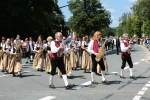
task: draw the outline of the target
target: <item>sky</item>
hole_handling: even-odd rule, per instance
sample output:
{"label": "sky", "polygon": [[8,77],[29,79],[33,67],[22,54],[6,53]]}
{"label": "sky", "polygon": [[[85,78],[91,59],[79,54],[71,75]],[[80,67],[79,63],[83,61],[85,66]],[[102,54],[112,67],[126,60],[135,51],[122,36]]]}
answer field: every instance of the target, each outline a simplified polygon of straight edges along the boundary
{"label": "sky", "polygon": [[[111,12],[111,16],[112,22],[110,25],[110,27],[117,27],[119,24],[118,19],[119,21],[119,19],[122,15],[124,13],[131,12],[130,7],[132,7],[133,3],[137,0],[98,0],[101,2],[105,9],[110,11]],[[65,21],[69,21],[68,20],[72,15],[68,8],[69,7],[63,7],[65,8],[61,8],[61,10],[65,16]],[[64,6],[69,4],[67,2],[71,0],[58,0],[58,5],[61,6],[59,7]]]}

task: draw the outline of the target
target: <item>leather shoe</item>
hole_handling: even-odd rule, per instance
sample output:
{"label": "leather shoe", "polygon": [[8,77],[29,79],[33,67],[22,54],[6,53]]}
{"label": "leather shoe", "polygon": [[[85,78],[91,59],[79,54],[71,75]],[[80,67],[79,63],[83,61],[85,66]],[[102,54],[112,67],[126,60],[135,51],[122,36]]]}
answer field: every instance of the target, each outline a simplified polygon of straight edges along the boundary
{"label": "leather shoe", "polygon": [[102,84],[107,85],[109,85],[109,82],[105,80],[106,81],[102,81]]}
{"label": "leather shoe", "polygon": [[135,79],[137,78],[133,75],[134,76],[130,76],[130,79]]}
{"label": "leather shoe", "polygon": [[98,84],[95,80],[90,83],[94,84]]}
{"label": "leather shoe", "polygon": [[51,85],[50,83],[49,88],[55,89],[55,87],[52,83]]}
{"label": "leather shoe", "polygon": [[127,79],[123,76],[120,76],[120,78],[125,79]]}
{"label": "leather shoe", "polygon": [[66,89],[70,89],[75,86],[73,85],[75,84],[68,84],[69,85],[65,86]]}

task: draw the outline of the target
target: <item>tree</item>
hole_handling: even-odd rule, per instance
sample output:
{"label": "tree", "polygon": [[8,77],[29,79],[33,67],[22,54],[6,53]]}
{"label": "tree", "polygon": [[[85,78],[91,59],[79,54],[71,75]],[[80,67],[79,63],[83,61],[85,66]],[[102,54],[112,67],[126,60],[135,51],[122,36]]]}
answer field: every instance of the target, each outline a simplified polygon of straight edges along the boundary
{"label": "tree", "polygon": [[89,34],[96,32],[94,31],[100,30],[104,28],[109,27],[110,23],[111,23],[111,19],[109,18],[111,18],[110,13],[109,11],[105,10],[101,3],[97,0],[86,0],[86,9],[84,9],[84,3],[79,0],[72,0],[68,2],[70,6],[69,5],[69,9],[73,15],[69,20],[68,22],[69,24],[68,23],[69,28],[73,29],[76,33],[82,35],[80,36],[87,35],[91,35]]}
{"label": "tree", "polygon": [[62,31],[62,33],[65,29],[65,25],[64,16],[61,11],[58,5],[57,4],[57,0],[6,0],[1,0],[0,3],[0,25],[1,37],[2,35],[2,34],[7,37],[14,37],[18,34],[20,34],[22,38],[29,37],[29,35],[35,38],[37,38],[38,35],[42,35],[46,39],[48,35],[54,36],[54,33],[58,31]]}

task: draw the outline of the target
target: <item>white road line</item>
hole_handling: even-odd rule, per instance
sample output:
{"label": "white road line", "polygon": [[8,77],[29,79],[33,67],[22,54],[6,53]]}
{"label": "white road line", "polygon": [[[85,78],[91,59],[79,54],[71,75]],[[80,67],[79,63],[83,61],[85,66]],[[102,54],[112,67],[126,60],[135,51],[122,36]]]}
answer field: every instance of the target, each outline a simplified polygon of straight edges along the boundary
{"label": "white road line", "polygon": [[146,59],[142,59],[139,61],[144,61]]}
{"label": "white road line", "polygon": [[145,91],[149,88],[145,87],[142,87],[144,88],[140,89]]}
{"label": "white road line", "polygon": [[136,65],[140,63],[141,62],[135,62],[134,64]]}
{"label": "white road line", "polygon": [[142,95],[146,92],[145,91],[142,91],[138,92],[138,95]]}
{"label": "white road line", "polygon": [[149,87],[150,87],[150,84],[147,84],[144,86]]}
{"label": "white road line", "polygon": [[136,96],[132,99],[135,100],[140,100],[141,96]]}
{"label": "white road line", "polygon": [[30,72],[30,70],[28,71],[23,71],[21,72],[26,72],[26,73]]}
{"label": "white road line", "polygon": [[90,81],[83,83],[79,85],[73,87],[72,89],[80,89],[91,84],[91,81]]}
{"label": "white road line", "polygon": [[[141,100],[139,99],[143,96],[141,95],[145,95],[144,94],[148,89],[150,86],[150,84],[147,84],[141,89],[143,91],[139,91],[137,95],[132,99],[135,100]],[[149,83],[150,83],[150,81],[148,82]]]}
{"label": "white road line", "polygon": [[49,96],[45,97],[38,100],[51,100],[57,97],[54,96]]}
{"label": "white road line", "polygon": [[1,75],[0,77],[3,77],[8,76],[10,75]]}

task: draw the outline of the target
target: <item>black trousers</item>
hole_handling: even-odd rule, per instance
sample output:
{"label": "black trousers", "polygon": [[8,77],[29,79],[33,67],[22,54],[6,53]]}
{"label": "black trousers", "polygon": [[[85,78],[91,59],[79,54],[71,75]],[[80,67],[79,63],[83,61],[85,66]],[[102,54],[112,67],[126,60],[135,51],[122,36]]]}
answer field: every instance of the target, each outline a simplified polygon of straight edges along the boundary
{"label": "black trousers", "polygon": [[65,66],[63,60],[62,56],[60,59],[57,59],[51,58],[51,67],[52,67],[51,71],[51,75],[55,75],[56,71],[57,66],[58,67],[62,74],[62,75],[66,74]]}
{"label": "black trousers", "polygon": [[119,54],[119,52],[120,46],[116,46],[117,54]]}
{"label": "black trousers", "polygon": [[130,55],[124,56],[123,55],[121,56],[122,60],[122,64],[121,69],[124,69],[126,65],[126,61],[131,69],[132,67],[133,69],[133,65],[132,60]]}
{"label": "black trousers", "polygon": [[101,68],[102,71],[105,71],[105,68],[104,63],[102,58],[98,63],[95,59],[96,56],[93,54],[91,55],[92,61],[92,72],[95,72],[96,74],[97,70],[97,64],[99,64]]}

